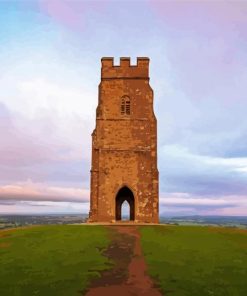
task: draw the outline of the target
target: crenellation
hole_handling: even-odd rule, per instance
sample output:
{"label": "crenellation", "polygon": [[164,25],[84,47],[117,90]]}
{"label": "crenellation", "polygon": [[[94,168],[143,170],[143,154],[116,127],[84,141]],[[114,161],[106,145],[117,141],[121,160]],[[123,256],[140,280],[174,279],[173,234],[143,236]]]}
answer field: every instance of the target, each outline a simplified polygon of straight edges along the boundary
{"label": "crenellation", "polygon": [[120,67],[125,68],[127,68],[127,70],[130,66],[130,58],[128,57],[121,57],[120,60]]}
{"label": "crenellation", "polygon": [[113,67],[114,63],[114,58],[112,57],[104,57],[101,59],[102,67],[103,68],[109,68]]}
{"label": "crenellation", "polygon": [[104,79],[112,79],[116,78],[121,79],[149,79],[149,58],[143,57],[138,57],[137,60],[137,65],[131,65],[131,59],[128,57],[121,57],[120,60],[120,65],[114,65],[114,58],[112,57],[105,57],[101,59],[102,68],[101,66],[101,78]]}
{"label": "crenellation", "polygon": [[138,57],[137,60],[137,67],[148,68],[149,66],[149,58],[145,57]]}

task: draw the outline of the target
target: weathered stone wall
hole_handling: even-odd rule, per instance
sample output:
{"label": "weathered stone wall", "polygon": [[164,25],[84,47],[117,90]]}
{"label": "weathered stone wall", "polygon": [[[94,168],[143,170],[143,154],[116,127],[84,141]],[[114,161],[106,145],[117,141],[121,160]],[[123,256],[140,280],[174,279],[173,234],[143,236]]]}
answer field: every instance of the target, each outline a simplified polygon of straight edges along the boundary
{"label": "weathered stone wall", "polygon": [[[149,84],[149,58],[138,58],[137,62],[137,66],[130,66],[130,58],[120,58],[120,66],[113,66],[113,58],[102,58],[101,81],[99,88],[99,100],[96,112],[96,127],[92,135],[92,157],[91,180],[90,214],[89,221],[96,222],[114,222],[116,215],[115,211],[116,205],[116,196],[118,192],[123,186],[127,186],[134,194],[135,210],[135,222],[158,223],[158,181],[157,158],[157,128],[156,119],[153,110],[153,92]],[[121,114],[121,97],[128,96],[130,100],[130,115]]]}

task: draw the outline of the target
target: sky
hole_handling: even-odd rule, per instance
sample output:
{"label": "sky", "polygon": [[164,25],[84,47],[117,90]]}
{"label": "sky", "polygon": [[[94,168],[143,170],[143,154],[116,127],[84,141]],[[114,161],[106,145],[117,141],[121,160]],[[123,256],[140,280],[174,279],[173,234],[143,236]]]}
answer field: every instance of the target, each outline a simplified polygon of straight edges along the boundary
{"label": "sky", "polygon": [[160,214],[168,216],[199,215],[247,215],[247,1],[212,1],[208,0],[178,1],[132,1],[32,0],[7,1],[0,0],[0,190],[0,213],[32,214],[53,213],[87,213],[89,209],[90,184],[91,134],[94,128],[100,78],[101,57],[114,56],[114,63],[119,65],[119,57],[131,57],[131,63],[136,65],[136,56],[150,57],[150,84],[154,91],[154,108],[158,123],[158,166],[160,174]]}

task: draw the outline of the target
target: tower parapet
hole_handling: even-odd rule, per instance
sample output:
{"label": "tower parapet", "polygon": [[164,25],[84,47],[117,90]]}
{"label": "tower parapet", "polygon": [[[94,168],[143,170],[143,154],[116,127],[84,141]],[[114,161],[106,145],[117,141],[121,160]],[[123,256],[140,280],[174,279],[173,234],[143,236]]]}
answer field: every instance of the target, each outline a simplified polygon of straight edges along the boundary
{"label": "tower parapet", "polygon": [[138,57],[137,60],[137,65],[131,65],[130,62],[130,58],[128,57],[121,57],[120,60],[120,65],[114,65],[114,58],[112,57],[105,57],[101,59],[102,68],[101,66],[101,78],[104,79],[117,79],[115,78],[122,79],[149,79],[149,58],[145,57]]}

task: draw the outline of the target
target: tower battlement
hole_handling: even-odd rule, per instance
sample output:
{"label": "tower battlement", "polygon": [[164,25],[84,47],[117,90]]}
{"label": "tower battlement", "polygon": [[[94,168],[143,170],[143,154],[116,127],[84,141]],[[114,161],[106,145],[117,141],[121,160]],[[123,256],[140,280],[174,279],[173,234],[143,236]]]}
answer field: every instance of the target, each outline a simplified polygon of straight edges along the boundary
{"label": "tower battlement", "polygon": [[118,78],[119,79],[129,79],[127,78],[134,79],[149,79],[149,58],[145,57],[137,57],[137,65],[131,65],[130,62],[130,58],[128,57],[121,57],[120,60],[120,65],[114,65],[114,58],[112,57],[103,57],[101,60],[102,67],[101,68],[101,78],[104,79]]}

